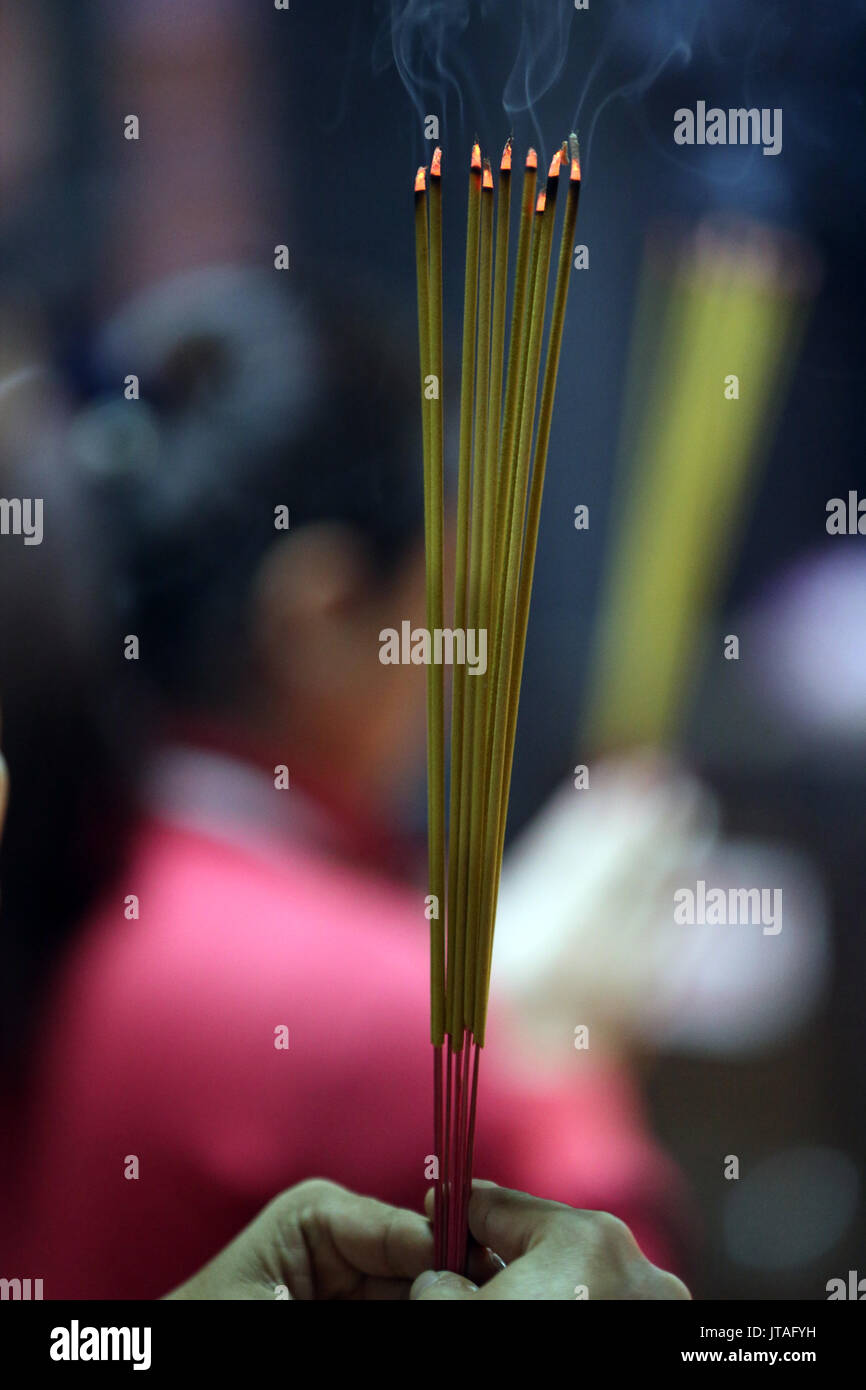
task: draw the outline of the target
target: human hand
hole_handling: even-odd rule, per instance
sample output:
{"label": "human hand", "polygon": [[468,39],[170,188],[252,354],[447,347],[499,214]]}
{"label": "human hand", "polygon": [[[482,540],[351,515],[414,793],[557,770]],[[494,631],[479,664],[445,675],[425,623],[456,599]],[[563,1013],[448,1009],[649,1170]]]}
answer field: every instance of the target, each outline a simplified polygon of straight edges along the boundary
{"label": "human hand", "polygon": [[[495,1252],[507,1265],[480,1287],[455,1273],[427,1271],[412,1284],[411,1297],[414,1301],[474,1300],[557,1301],[585,1298],[596,1300],[687,1300],[691,1296],[682,1281],[648,1262],[625,1223],[606,1213],[580,1210],[476,1180],[469,1205],[469,1229],[476,1243]],[[434,1192],[427,1193],[427,1213],[432,1217]]]}
{"label": "human hand", "polygon": [[242,1233],[197,1274],[167,1296],[168,1300],[271,1300],[280,1296],[302,1301],[408,1299],[412,1280],[432,1263],[433,1241],[430,1225],[424,1217],[354,1193],[329,1181],[314,1179],[289,1188],[269,1204]]}

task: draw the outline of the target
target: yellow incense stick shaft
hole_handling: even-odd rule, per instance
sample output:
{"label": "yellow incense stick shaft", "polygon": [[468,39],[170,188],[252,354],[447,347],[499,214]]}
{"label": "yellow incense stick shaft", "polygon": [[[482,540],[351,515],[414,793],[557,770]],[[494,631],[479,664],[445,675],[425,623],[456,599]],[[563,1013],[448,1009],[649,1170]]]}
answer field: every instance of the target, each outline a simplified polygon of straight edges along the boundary
{"label": "yellow incense stick shaft", "polygon": [[[498,191],[491,348],[491,366],[487,442],[489,458],[487,466],[491,483],[490,507],[489,511],[492,551],[484,573],[488,580],[490,612],[495,613],[499,576],[495,563],[499,539],[497,527],[503,525],[499,513],[502,476],[499,461],[504,387],[505,345],[510,227],[511,165],[501,171]],[[504,514],[505,500],[501,503]]]}
{"label": "yellow incense stick shaft", "polygon": [[528,327],[531,305],[533,228],[536,220],[535,213],[537,182],[537,169],[535,163],[527,162],[524,174],[508,356],[507,376],[499,458],[500,485],[497,521],[497,544],[495,566],[500,587],[509,530],[519,424],[518,414],[522,393],[520,386],[528,341]]}
{"label": "yellow incense stick shaft", "polygon": [[[474,374],[479,263],[480,206],[482,173],[480,160],[473,149],[473,161],[469,179],[463,325],[455,578],[454,629],[466,631],[469,547],[469,520],[474,401]],[[454,671],[451,731],[451,790],[450,794],[447,915],[448,921],[446,1029],[454,1039],[463,1035],[462,991],[458,999],[454,986],[454,971],[458,959],[462,959],[463,943],[458,938],[457,888],[459,845],[467,830],[463,822],[467,811],[462,798],[462,737],[465,697],[465,666],[457,664]]]}
{"label": "yellow incense stick shaft", "polygon": [[[581,180],[573,177],[570,181],[562,232],[540,406],[527,516],[524,549],[520,576],[511,681],[514,694],[508,705],[508,723],[505,744],[505,770],[499,816],[499,845],[495,863],[496,881],[492,889],[494,908],[498,892],[498,879],[503,855],[511,777],[514,753],[520,689],[525,651],[544,483],[570,278]],[[483,988],[489,993],[490,961],[493,937],[490,933]]]}
{"label": "yellow incense stick shaft", "polygon": [[534,214],[538,223],[529,330],[519,436],[518,457],[508,547],[508,557],[503,598],[503,623],[501,641],[501,666],[498,674],[494,709],[491,764],[485,826],[484,887],[479,926],[473,1029],[477,1042],[483,1045],[487,1010],[487,962],[491,949],[495,903],[494,885],[499,841],[499,815],[502,798],[509,704],[518,695],[512,683],[512,662],[524,517],[544,326],[546,300],[556,201],[556,179],[549,179],[544,211]]}
{"label": "yellow incense stick shaft", "polygon": [[[435,612],[435,597],[437,582],[441,589],[441,559],[438,565],[433,532],[433,475],[431,451],[431,414],[429,394],[431,327],[429,269],[428,204],[425,179],[424,187],[415,189],[416,264],[421,388],[424,495],[427,623]],[[432,665],[428,667],[427,692],[428,890],[431,896],[441,894],[441,849],[437,843],[436,827],[442,813],[441,774],[437,764],[435,697]],[[441,1043],[444,1011],[444,984],[441,972],[437,968],[437,937],[441,940],[441,923],[431,918],[431,1041]]]}
{"label": "yellow incense stick shaft", "polygon": [[[430,252],[429,256],[430,346],[430,511],[429,537],[432,553],[432,583],[427,598],[427,626],[430,634],[443,627],[444,514],[444,394],[443,295],[442,244],[442,180],[438,169],[430,177]],[[432,1041],[439,1045],[444,1035],[445,981],[444,941],[445,913],[445,781],[444,758],[444,668],[432,661],[428,666],[428,682],[432,688],[431,711],[432,775],[434,790],[431,823],[431,894],[437,915],[431,917],[431,981],[438,1002]]]}
{"label": "yellow incense stick shaft", "polygon": [[[497,559],[505,544],[504,529],[507,501],[507,478],[501,467],[500,450],[504,388],[506,318],[510,232],[511,176],[511,144],[506,149],[498,187],[495,259],[494,263],[490,382],[485,473],[486,492],[481,567],[482,571],[479,627],[485,631],[487,660],[479,728],[476,723],[476,735],[481,752],[473,793],[473,808],[478,807],[478,824],[473,829],[473,853],[475,892],[469,909],[477,923],[482,904],[483,851],[486,819],[486,798],[482,792],[490,772],[492,727],[496,672],[498,668],[497,617],[501,572]],[[476,953],[474,935],[465,977],[466,1016],[471,1018],[474,1012]],[[528,220],[530,228],[532,207],[530,203]]]}
{"label": "yellow incense stick shaft", "polygon": [[[526,526],[526,535],[519,590],[513,680],[518,690],[520,686],[527,633],[544,483],[572,263],[573,248],[581,185],[579,177],[570,179],[563,225],[537,431]],[[510,710],[510,723],[506,744],[508,760],[506,772],[501,820],[501,835],[503,839],[509,791],[518,703],[515,698]]]}
{"label": "yellow incense stick shaft", "polygon": [[[476,634],[476,654],[480,654],[480,632],[487,632],[488,618],[484,607],[485,593],[489,591],[490,541],[490,511],[492,456],[487,446],[490,370],[494,190],[487,166],[482,190],[477,361],[476,366],[476,421],[473,471],[469,627]],[[460,908],[464,916],[465,962],[458,962],[454,988],[468,996],[464,1009],[468,1020],[474,995],[474,975],[480,889],[482,806],[485,767],[483,740],[485,724],[487,676],[476,669],[467,668],[467,695],[464,724],[463,801],[468,807],[468,833],[462,842],[459,878]]]}

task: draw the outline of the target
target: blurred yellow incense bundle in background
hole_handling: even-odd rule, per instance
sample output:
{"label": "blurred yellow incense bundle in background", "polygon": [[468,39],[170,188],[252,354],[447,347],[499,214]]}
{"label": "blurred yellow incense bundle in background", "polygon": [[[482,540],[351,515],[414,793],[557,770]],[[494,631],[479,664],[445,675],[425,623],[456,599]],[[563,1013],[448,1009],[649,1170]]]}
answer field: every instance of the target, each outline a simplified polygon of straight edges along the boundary
{"label": "blurred yellow incense bundle in background", "polygon": [[695,678],[704,623],[723,585],[746,518],[750,498],[797,356],[815,271],[805,249],[791,237],[752,222],[721,226],[705,223],[687,239],[654,237],[646,252],[634,329],[621,436],[619,470],[613,506],[613,531],[591,670],[587,738],[591,747],[668,743],[676,731]]}

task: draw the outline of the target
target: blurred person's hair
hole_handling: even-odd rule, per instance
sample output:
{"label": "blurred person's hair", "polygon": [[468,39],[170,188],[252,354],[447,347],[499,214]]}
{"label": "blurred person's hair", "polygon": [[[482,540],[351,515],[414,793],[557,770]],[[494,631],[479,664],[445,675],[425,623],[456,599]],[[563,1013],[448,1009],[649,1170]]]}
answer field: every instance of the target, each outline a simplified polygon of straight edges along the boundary
{"label": "blurred person's hair", "polygon": [[[416,350],[400,322],[376,299],[362,300],[342,276],[303,292],[288,289],[277,272],[215,267],[191,272],[141,296],[110,323],[99,346],[97,368],[106,393],[83,412],[74,430],[73,452],[91,484],[116,577],[119,623],[140,640],[142,676],[169,710],[192,713],[225,712],[241,701],[251,670],[250,626],[251,588],[268,548],[312,522],[343,522],[365,548],[372,583],[384,581],[418,538],[423,524]],[[123,382],[135,374],[141,398],[125,399]],[[275,529],[276,507],[289,509],[289,531]]]}
{"label": "blurred person's hair", "polygon": [[38,1016],[37,1006],[82,914],[120,871],[130,819],[127,792],[137,755],[133,707],[127,702],[122,712],[112,698],[111,668],[121,661],[109,642],[100,580],[93,566],[94,548],[63,451],[63,425],[54,388],[41,370],[23,370],[0,382],[0,494],[5,499],[42,499],[43,534],[39,544],[25,544],[21,534],[0,536],[0,705],[2,709],[2,747],[10,773],[10,798],[0,857],[0,1050],[6,1087],[26,1076],[27,1043]]}

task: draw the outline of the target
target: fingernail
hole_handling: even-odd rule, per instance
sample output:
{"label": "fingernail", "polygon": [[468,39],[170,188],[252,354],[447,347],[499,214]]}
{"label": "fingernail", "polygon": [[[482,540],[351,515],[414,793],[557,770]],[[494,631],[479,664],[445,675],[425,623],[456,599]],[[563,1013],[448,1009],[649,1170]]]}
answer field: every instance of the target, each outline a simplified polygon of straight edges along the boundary
{"label": "fingernail", "polygon": [[498,1184],[490,1180],[486,1180],[478,1178],[473,1178],[473,1187],[490,1188],[497,1187]]}
{"label": "fingernail", "polygon": [[430,1270],[424,1272],[416,1278],[410,1291],[410,1297],[413,1299],[417,1298],[434,1284],[443,1279],[456,1279],[466,1289],[472,1292],[478,1292],[478,1285],[450,1271],[434,1271]]}
{"label": "fingernail", "polygon": [[506,1268],[506,1262],[494,1251],[487,1247],[486,1249],[489,1260],[496,1270],[499,1271]]}

